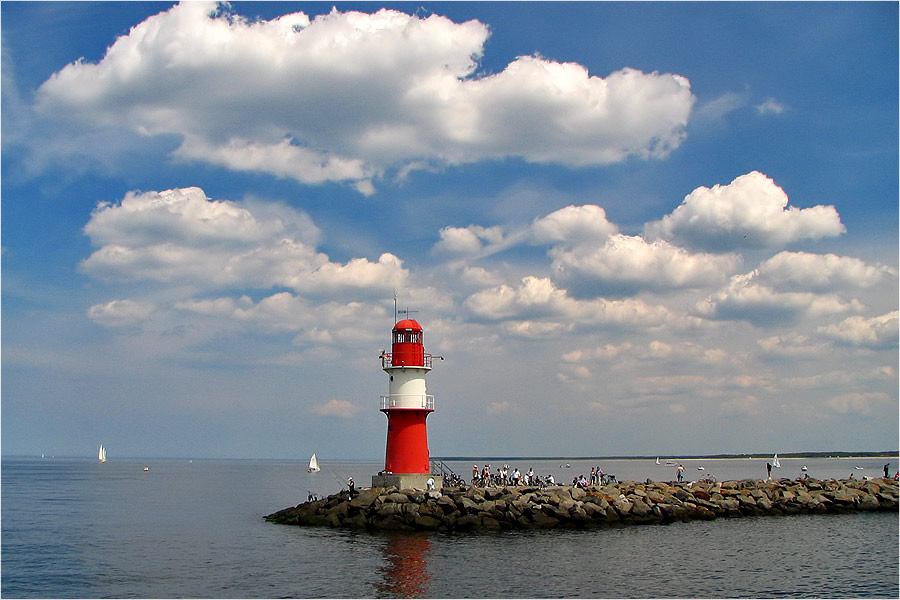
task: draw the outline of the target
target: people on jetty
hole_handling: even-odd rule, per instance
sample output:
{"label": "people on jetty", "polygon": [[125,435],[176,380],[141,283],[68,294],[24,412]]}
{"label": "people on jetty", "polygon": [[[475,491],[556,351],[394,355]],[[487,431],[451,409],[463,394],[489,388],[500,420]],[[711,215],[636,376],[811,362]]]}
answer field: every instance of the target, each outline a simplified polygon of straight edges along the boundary
{"label": "people on jetty", "polygon": [[883,470],[884,474],[884,478],[887,479],[889,478],[889,463],[884,465]]}
{"label": "people on jetty", "polygon": [[676,470],[676,478],[678,482],[683,482],[684,480],[684,474],[685,470],[683,466],[684,465],[679,464]]}
{"label": "people on jetty", "polygon": [[771,463],[766,462],[768,463],[766,464],[767,472],[767,481],[771,480],[771,475],[772,467]]}
{"label": "people on jetty", "polygon": [[353,497],[355,493],[355,485],[354,481],[352,477],[349,477],[348,480],[347,484],[349,489],[349,493],[351,497]]}

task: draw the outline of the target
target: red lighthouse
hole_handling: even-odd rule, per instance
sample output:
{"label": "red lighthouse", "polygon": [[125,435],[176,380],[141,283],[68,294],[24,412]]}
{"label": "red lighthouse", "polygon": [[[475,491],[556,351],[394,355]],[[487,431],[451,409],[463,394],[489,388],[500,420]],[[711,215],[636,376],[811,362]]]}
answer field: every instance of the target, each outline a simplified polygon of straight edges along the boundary
{"label": "red lighthouse", "polygon": [[[381,397],[381,411],[387,416],[388,424],[384,471],[373,478],[373,487],[389,487],[426,489],[430,474],[430,463],[427,438],[426,418],[434,409],[434,397],[427,394],[426,373],[432,369],[432,355],[425,353],[423,327],[413,319],[404,319],[397,322],[392,331],[392,347],[390,353],[383,353],[381,357],[383,370],[389,375],[389,394]],[[433,487],[440,487],[440,477],[435,477]]]}

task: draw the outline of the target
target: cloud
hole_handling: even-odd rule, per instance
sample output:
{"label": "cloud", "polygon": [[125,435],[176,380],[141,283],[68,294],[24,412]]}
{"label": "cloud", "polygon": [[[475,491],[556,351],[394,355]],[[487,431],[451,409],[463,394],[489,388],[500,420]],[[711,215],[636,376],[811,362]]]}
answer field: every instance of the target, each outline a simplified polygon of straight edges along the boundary
{"label": "cloud", "polygon": [[343,264],[331,262],[326,255],[315,250],[319,230],[305,214],[282,205],[209,200],[200,188],[184,188],[156,192],[130,193],[118,204],[99,204],[84,229],[94,245],[100,247],[81,263],[80,269],[91,276],[104,279],[132,281],[148,280],[170,283],[181,283],[207,289],[230,287],[264,289],[281,286],[305,293],[330,293],[342,290],[388,291],[405,283],[408,273],[397,256],[384,252],[375,263],[365,258],[354,258]]}
{"label": "cloud", "polygon": [[510,412],[513,407],[511,403],[506,401],[489,402],[485,407],[485,412],[490,415],[495,415],[506,414]]}
{"label": "cloud", "polygon": [[740,257],[734,254],[720,255],[701,253],[692,253],[661,239],[649,243],[639,236],[613,234],[600,246],[585,244],[569,248],[561,246],[550,250],[554,271],[562,281],[573,282],[573,286],[580,289],[588,288],[595,292],[619,292],[632,293],[637,290],[646,289],[662,290],[666,289],[703,287],[720,283],[742,263]]}
{"label": "cloud", "polygon": [[169,317],[174,322],[188,322],[197,324],[200,319],[208,319],[215,329],[239,330],[254,333],[264,332],[269,333],[290,332],[295,333],[294,344],[300,346],[362,346],[376,341],[379,330],[377,324],[390,317],[383,308],[360,302],[341,302],[333,301],[314,305],[304,298],[287,292],[279,292],[255,302],[247,296],[237,298],[225,297],[202,299],[188,299],[176,301],[168,309],[181,314]]}
{"label": "cloud", "polygon": [[608,300],[604,299],[578,300],[569,297],[565,290],[557,288],[550,279],[529,276],[522,278],[518,287],[512,287],[505,284],[477,292],[465,300],[464,305],[475,318],[497,321],[547,319],[551,321],[561,319],[569,325],[603,326],[654,327],[662,324],[670,318],[669,311],[663,307],[650,305],[638,299]]}
{"label": "cloud", "polygon": [[696,116],[698,121],[703,122],[716,122],[721,120],[728,114],[746,106],[748,102],[748,97],[746,93],[726,92],[720,96],[704,103],[698,106],[696,110]]}
{"label": "cloud", "polygon": [[864,308],[857,299],[846,300],[835,294],[817,294],[809,292],[780,292],[757,282],[757,271],[751,273],[733,276],[728,286],[709,296],[695,305],[695,314],[709,319],[720,320],[742,320],[758,326],[770,326],[796,323],[798,320],[809,317],[820,317],[850,312],[859,312]]}
{"label": "cloud", "polygon": [[784,104],[780,103],[773,98],[769,97],[762,103],[755,107],[757,111],[760,115],[781,115],[787,108]]}
{"label": "cloud", "polygon": [[845,229],[835,208],[821,205],[800,209],[788,206],[788,195],[774,181],[757,170],[736,178],[729,184],[695,188],[671,214],[645,225],[644,232],[648,239],[667,239],[688,247],[720,252],[743,248],[775,248],[799,241],[833,237],[844,233]]}
{"label": "cloud", "polygon": [[877,408],[884,405],[889,405],[892,401],[887,394],[880,392],[869,392],[865,393],[853,392],[830,398],[826,403],[827,407],[836,414],[847,415],[867,416],[872,415]]}
{"label": "cloud", "polygon": [[873,349],[897,348],[898,342],[898,311],[893,311],[879,316],[868,318],[856,315],[848,317],[839,323],[821,327],[817,330],[828,338],[845,345],[865,347]]}
{"label": "cloud", "polygon": [[92,306],[88,311],[88,317],[95,322],[106,327],[120,327],[131,326],[145,320],[150,317],[156,308],[152,302],[126,300],[113,300],[106,303]]}
{"label": "cloud", "polygon": [[319,416],[326,416],[342,418],[351,418],[359,412],[359,408],[350,402],[345,400],[332,399],[325,403],[311,407],[311,412]]}
{"label": "cloud", "polygon": [[887,277],[896,277],[896,270],[883,265],[872,266],[855,257],[844,257],[833,254],[820,255],[803,252],[795,252],[783,251],[762,263],[758,268],[759,280],[775,288],[823,292],[846,289],[868,288],[879,283]]}
{"label": "cloud", "polygon": [[617,226],[609,221],[603,208],[595,205],[588,205],[576,206],[570,205],[541,218],[535,219],[531,226],[532,238],[538,243],[566,242],[570,244],[587,243],[600,243],[618,231]]}
{"label": "cloud", "polygon": [[489,228],[473,225],[463,228],[449,226],[441,229],[439,233],[440,241],[436,243],[433,249],[434,253],[445,254],[472,255],[480,252],[485,242],[491,245],[501,244],[504,240],[503,228],[497,226]]}
{"label": "cloud", "polygon": [[365,194],[374,192],[373,181],[393,169],[401,178],[411,169],[514,157],[530,162],[575,166],[611,164],[630,157],[663,158],[681,144],[694,101],[688,80],[680,75],[641,72],[629,67],[598,78],[581,65],[522,55],[494,75],[476,73],[490,31],[487,25],[473,20],[458,24],[438,14],[423,18],[384,8],[371,14],[335,11],[311,19],[300,11],[270,20],[249,20],[233,13],[226,3],[183,2],[142,22],[116,40],[97,64],[80,60],[55,73],[35,92],[35,114],[50,122],[58,140],[79,138],[79,143],[36,141],[32,151],[64,155],[83,152],[83,143],[108,144],[111,137],[135,145],[140,139],[165,137],[174,157],[236,170],[266,173],[310,184],[332,181],[347,182]]}
{"label": "cloud", "polygon": [[801,334],[791,333],[792,334],[779,335],[758,339],[757,343],[764,355],[778,360],[803,358],[812,359],[820,358],[826,349],[826,344],[816,343],[806,336]]}

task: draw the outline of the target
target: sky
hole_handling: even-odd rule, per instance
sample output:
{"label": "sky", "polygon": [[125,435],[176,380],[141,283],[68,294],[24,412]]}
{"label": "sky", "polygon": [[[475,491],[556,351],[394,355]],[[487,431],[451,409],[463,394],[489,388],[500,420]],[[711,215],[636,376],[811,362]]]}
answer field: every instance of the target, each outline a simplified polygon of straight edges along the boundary
{"label": "sky", "polygon": [[436,408],[427,421],[432,456],[670,456],[721,453],[896,450],[898,440],[898,4],[893,2],[565,3],[2,2],[2,454],[92,456],[101,442],[113,457],[265,458],[381,461],[387,425],[378,406],[389,385],[378,356],[389,345],[395,304],[423,325],[426,351],[443,357],[426,378]]}

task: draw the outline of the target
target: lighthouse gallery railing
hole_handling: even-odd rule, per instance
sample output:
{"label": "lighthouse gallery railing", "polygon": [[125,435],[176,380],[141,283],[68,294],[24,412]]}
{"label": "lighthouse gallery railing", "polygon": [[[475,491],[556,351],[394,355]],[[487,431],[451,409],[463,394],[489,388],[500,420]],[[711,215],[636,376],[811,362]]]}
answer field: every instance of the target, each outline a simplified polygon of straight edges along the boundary
{"label": "lighthouse gallery railing", "polygon": [[434,395],[410,394],[394,394],[396,395],[380,396],[380,410],[392,408],[405,408],[434,410]]}
{"label": "lighthouse gallery railing", "polygon": [[433,366],[433,358],[432,354],[424,354],[424,365],[392,365],[392,353],[383,353],[380,357],[382,360],[382,369],[393,368],[400,368],[404,367],[413,368],[422,368],[431,369]]}

